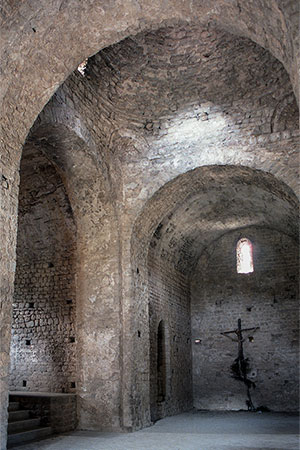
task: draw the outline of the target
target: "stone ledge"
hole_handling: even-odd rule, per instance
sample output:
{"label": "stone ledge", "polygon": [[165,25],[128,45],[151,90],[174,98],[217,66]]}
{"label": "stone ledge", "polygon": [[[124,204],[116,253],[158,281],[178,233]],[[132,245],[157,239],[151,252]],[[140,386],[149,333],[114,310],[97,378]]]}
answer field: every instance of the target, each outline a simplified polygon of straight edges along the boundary
{"label": "stone ledge", "polygon": [[10,400],[19,402],[22,408],[32,410],[36,416],[41,417],[42,424],[46,426],[50,425],[54,433],[61,433],[75,430],[77,426],[77,398],[76,394],[53,393],[47,392],[10,391]]}
{"label": "stone ledge", "polygon": [[42,392],[37,392],[31,391],[33,392],[27,391],[10,391],[9,394],[10,396],[27,397],[41,397],[50,398],[57,397],[61,398],[66,397],[76,397],[77,395],[73,393],[62,393]]}

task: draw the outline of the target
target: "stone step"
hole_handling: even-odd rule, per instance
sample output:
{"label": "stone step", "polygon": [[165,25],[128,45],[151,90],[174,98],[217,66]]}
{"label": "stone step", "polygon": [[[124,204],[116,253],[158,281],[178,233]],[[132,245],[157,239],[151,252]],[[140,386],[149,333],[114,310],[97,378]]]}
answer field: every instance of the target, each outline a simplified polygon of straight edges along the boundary
{"label": "stone step", "polygon": [[10,448],[15,445],[21,444],[23,443],[37,440],[42,439],[52,434],[52,430],[51,427],[45,427],[41,428],[38,428],[31,430],[16,433],[10,434],[8,436],[8,448]]}
{"label": "stone step", "polygon": [[14,422],[20,420],[25,420],[30,418],[30,410],[20,410],[16,411],[10,411],[9,414],[8,418],[8,422]]}
{"label": "stone step", "polygon": [[10,400],[8,408],[9,413],[11,411],[16,411],[18,410],[20,405],[19,406],[19,402],[11,402]]}
{"label": "stone step", "polygon": [[8,425],[8,434],[11,434],[19,432],[28,430],[32,430],[38,428],[40,424],[40,418],[34,418],[25,420],[20,420],[13,422],[9,422]]}

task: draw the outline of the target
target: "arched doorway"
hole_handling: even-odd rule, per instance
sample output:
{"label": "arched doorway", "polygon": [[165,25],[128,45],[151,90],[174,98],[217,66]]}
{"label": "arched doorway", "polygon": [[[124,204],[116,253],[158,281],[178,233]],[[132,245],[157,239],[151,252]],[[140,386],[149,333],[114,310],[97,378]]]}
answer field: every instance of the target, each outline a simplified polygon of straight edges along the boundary
{"label": "arched doorway", "polygon": [[[150,353],[151,363],[150,386],[150,399],[151,421],[154,422],[163,417],[167,399],[167,394],[170,394],[170,389],[169,362],[170,355],[169,350],[170,346],[168,341],[169,337],[166,329],[164,320],[160,320],[156,329],[157,331],[150,335]],[[156,318],[150,317],[150,323]]]}
{"label": "arched doorway", "polygon": [[165,335],[164,324],[162,320],[159,323],[157,333],[157,402],[160,403],[165,401],[166,393],[166,348]]}

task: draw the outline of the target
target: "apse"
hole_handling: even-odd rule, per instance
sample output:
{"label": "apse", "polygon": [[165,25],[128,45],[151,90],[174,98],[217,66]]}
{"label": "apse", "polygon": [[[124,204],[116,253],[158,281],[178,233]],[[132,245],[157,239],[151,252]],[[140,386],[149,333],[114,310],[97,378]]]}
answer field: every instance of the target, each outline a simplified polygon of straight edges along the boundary
{"label": "apse", "polygon": [[[248,401],[246,384],[234,376],[232,367],[238,356],[238,342],[235,331],[238,327],[238,319],[242,322],[245,359],[248,359],[247,375],[253,387],[252,400],[256,408],[264,408],[274,411],[297,411],[297,400],[293,393],[297,391],[297,374],[292,362],[296,360],[298,319],[296,314],[298,293],[298,225],[297,220],[298,202],[291,190],[268,174],[239,166],[206,166],[179,176],[156,193],[140,219],[150,234],[147,253],[135,260],[139,268],[137,279],[143,276],[143,283],[147,283],[149,324],[150,392],[151,416],[154,420],[194,408],[201,410],[247,410]],[[249,243],[252,270],[240,270],[240,242]],[[168,370],[163,370],[166,396],[159,395],[161,380],[161,348],[159,343],[163,340],[164,349],[163,357]],[[232,339],[226,339],[222,332],[233,331]],[[169,335],[162,338],[161,327],[162,322]],[[140,235],[143,239],[135,245],[146,246],[145,235]],[[145,263],[148,271],[140,271]]]}

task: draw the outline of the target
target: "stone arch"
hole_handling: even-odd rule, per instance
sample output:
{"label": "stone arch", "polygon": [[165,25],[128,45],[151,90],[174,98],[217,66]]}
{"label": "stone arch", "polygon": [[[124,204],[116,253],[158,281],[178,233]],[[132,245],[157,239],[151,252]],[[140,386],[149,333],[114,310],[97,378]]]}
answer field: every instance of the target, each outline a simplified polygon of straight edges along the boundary
{"label": "stone arch", "polygon": [[75,285],[76,273],[76,225],[72,207],[62,178],[57,168],[41,150],[39,145],[27,141],[23,149],[20,171],[20,183],[18,209],[18,226],[16,272],[14,290],[12,337],[10,352],[11,359],[10,376],[10,392],[18,390],[59,393],[76,393],[77,376],[76,357],[77,334],[76,329],[76,289]]}
{"label": "stone arch", "polygon": [[[34,15],[25,9],[21,14],[8,8],[5,12],[5,34],[8,46],[11,29],[15,32],[15,43],[22,39],[22,58],[9,51],[7,59],[7,73],[19,75],[15,80],[11,76],[4,80],[5,92],[4,102],[10,96],[17,98],[15,94],[18,89],[23,93],[18,97],[21,104],[26,104],[26,112],[25,121],[19,121],[19,128],[23,128],[18,138],[20,144],[24,140],[30,126],[37,115],[56,89],[76,67],[82,60],[113,43],[139,31],[161,27],[164,24],[178,23],[184,21],[217,22],[225,29],[229,29],[239,35],[248,37],[269,50],[284,63],[291,76],[297,95],[295,65],[293,61],[294,55],[293,33],[297,22],[297,14],[292,7],[282,10],[276,0],[264,3],[265,9],[262,9],[260,2],[244,7],[238,4],[230,5],[221,1],[213,7],[201,4],[197,7],[186,1],[179,11],[172,2],[167,6],[154,6],[146,1],[139,5],[129,2],[121,8],[104,8],[100,3],[92,10],[84,5],[70,5],[63,3],[57,8],[40,4]],[[14,125],[11,119],[19,120],[16,110],[12,115],[8,105],[6,117],[10,117],[7,126],[7,136]],[[26,90],[19,89],[26,84],[25,79],[28,72],[32,81]],[[21,25],[19,34],[12,24],[16,17]],[[71,38],[78,42],[78,46],[69,45]],[[48,81],[43,85],[39,84],[40,79]],[[35,68],[34,75],[30,71],[33,64]],[[24,109],[19,111],[24,118]],[[49,26],[49,16],[51,16],[51,26]],[[31,59],[26,56],[30,51]],[[71,47],[73,51],[71,56],[69,52]],[[33,75],[38,78],[33,82]],[[79,33],[81,40],[76,39]],[[60,48],[60,56],[56,53]]]}
{"label": "stone arch", "polygon": [[[207,191],[206,182],[214,183],[214,175],[219,176],[222,183],[225,182],[228,174],[233,181],[238,180],[240,176],[246,183],[250,183],[250,176],[253,183],[259,186],[265,185],[267,189],[275,193],[276,196],[283,196],[284,199],[298,208],[298,200],[294,192],[288,184],[281,181],[273,175],[264,170],[260,170],[242,165],[205,165],[179,175],[162,186],[154,193],[144,206],[136,220],[133,230],[132,239],[138,236],[148,237],[150,243],[152,235],[159,224],[158,219],[154,220],[155,212],[164,211],[164,217],[168,216],[177,204],[181,202],[199,189]],[[196,182],[191,191],[192,180]],[[165,198],[168,198],[168,202],[165,202]],[[142,234],[140,230],[145,230]],[[164,208],[167,204],[167,209]]]}
{"label": "stone arch", "polygon": [[85,179],[91,179],[92,175],[105,178],[105,163],[100,164],[95,155],[93,145],[90,145],[68,126],[61,123],[45,122],[37,126],[34,126],[26,141],[25,145],[30,145],[41,149],[42,153],[54,164],[63,178],[70,195],[76,195],[76,191],[72,192],[80,182],[84,182]]}
{"label": "stone arch", "polygon": [[[137,361],[143,360],[142,365],[132,367],[137,381],[141,373],[149,373],[149,363],[138,353],[146,347],[149,338],[148,323],[149,312],[148,301],[155,293],[149,279],[148,265],[150,257],[152,262],[151,277],[155,275],[153,286],[164,285],[169,274],[164,275],[165,266],[172,265],[171,279],[177,279],[178,283],[166,284],[165,292],[172,292],[171,298],[185,298],[188,306],[189,280],[195,270],[199,257],[204,254],[207,246],[227,231],[253,225],[273,228],[296,239],[298,226],[296,216],[299,205],[297,197],[287,185],[279,181],[272,174],[242,166],[204,166],[185,173],[168,182],[155,193],[147,202],[134,223],[131,242],[132,286],[132,300],[135,306],[135,311],[132,323],[133,330],[143,322],[143,344],[131,343],[136,350]],[[146,418],[150,392],[146,385],[131,395],[144,405]],[[218,219],[218,214],[212,217],[212,205],[216,205],[216,209],[225,213],[223,219]],[[244,208],[243,214],[235,220],[232,208],[233,203],[237,213],[242,204]],[[282,204],[282,209],[276,207],[271,211],[267,206],[269,201]],[[180,402],[172,406],[174,412],[189,406],[179,406]],[[220,189],[220,195],[210,197],[210,192],[215,192]],[[257,204],[255,199],[263,198],[263,205]],[[275,216],[280,209],[282,210],[282,216],[277,218]],[[286,227],[288,223],[293,224],[289,231]],[[207,205],[199,199],[207,198]],[[198,213],[192,213],[193,208],[198,208]],[[227,182],[230,187],[230,192],[226,189]],[[242,203],[236,202],[239,195]],[[185,342],[188,349],[188,334]],[[215,232],[210,228],[215,224]],[[186,221],[181,218],[187,215]],[[135,267],[140,268],[137,274]],[[185,379],[190,375],[186,372]],[[173,307],[171,301],[170,312]],[[179,339],[184,340],[182,335]],[[264,214],[260,212],[263,208]]]}
{"label": "stone arch", "polygon": [[[103,368],[117,363],[121,349],[119,338],[119,323],[122,327],[119,292],[119,269],[118,258],[119,248],[118,221],[115,206],[115,195],[108,164],[99,159],[91,138],[88,143],[69,126],[63,125],[60,120],[52,111],[52,122],[46,122],[50,115],[43,114],[32,129],[25,145],[37,150],[54,166],[62,180],[69,197],[76,225],[76,289],[77,303],[76,326],[77,332],[76,341],[77,363],[76,367],[79,421],[84,426],[90,426],[92,421],[99,426],[99,421],[103,426],[120,428],[122,419],[118,411],[122,399],[119,389],[114,389],[114,399],[109,394],[110,388],[105,389],[105,384],[110,385],[110,380]],[[103,402],[102,408],[103,418],[95,417],[94,408],[99,408],[99,403]],[[96,361],[91,365],[95,355],[91,342],[98,346]],[[115,416],[115,424],[111,424],[111,415]],[[86,412],[90,409],[91,417],[87,419]],[[109,407],[118,410],[110,414]],[[111,304],[115,304],[113,315],[111,311]],[[104,349],[102,356],[100,349]],[[107,297],[110,301],[106,302]]]}
{"label": "stone arch", "polygon": [[[297,82],[294,45],[295,23],[297,28],[297,7],[288,3],[284,9],[276,0],[271,2],[265,1],[262,9],[260,0],[245,7],[238,4],[229,6],[221,2],[212,9],[204,4],[199,5],[199,9],[188,2],[184,3],[181,10],[177,10],[172,1],[166,7],[162,5],[158,7],[147,1],[141,4],[125,3],[123,9],[93,3],[93,12],[90,5],[80,5],[80,9],[66,1],[59,4],[39,3],[34,11],[26,5],[22,5],[22,11],[11,5],[6,5],[2,11],[4,21],[3,25],[4,45],[2,46],[7,76],[3,77],[2,89],[3,113],[1,149],[3,153],[3,161],[7,162],[4,176],[12,189],[4,198],[9,210],[16,212],[18,176],[18,166],[22,146],[29,129],[37,115],[56,89],[68,75],[84,58],[129,35],[145,29],[156,28],[166,23],[175,23],[197,19],[206,21],[219,21],[223,27],[232,30],[232,24],[239,24],[234,31],[239,35],[248,36],[254,40],[260,35],[259,44],[271,50],[285,65],[295,87]],[[14,257],[13,243],[10,237],[5,239],[3,271],[10,273],[3,285],[4,293],[11,299],[13,275],[9,263]],[[5,228],[9,236],[14,235],[15,219],[7,215]],[[4,326],[9,325],[9,302],[3,306]],[[7,364],[7,351],[3,351],[4,365]],[[11,100],[18,99],[17,107]],[[71,45],[72,41],[78,42],[78,46]],[[78,35],[82,36],[84,40],[79,40]],[[72,56],[68,51],[73,48]],[[32,74],[31,67],[36,68]],[[10,209],[11,201],[14,207]]]}
{"label": "stone arch", "polygon": [[289,94],[280,100],[274,110],[271,120],[271,132],[276,132],[283,131],[289,128],[293,122],[296,123],[298,119],[298,114],[296,101],[293,95]]}

